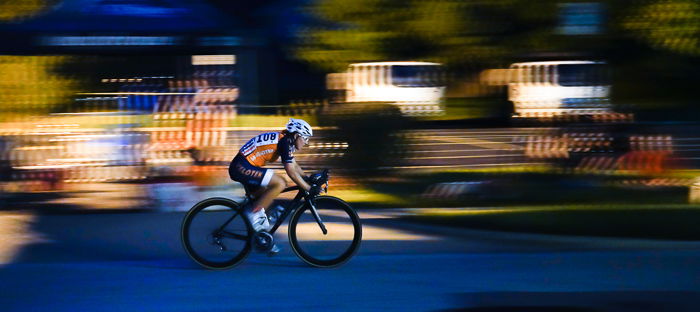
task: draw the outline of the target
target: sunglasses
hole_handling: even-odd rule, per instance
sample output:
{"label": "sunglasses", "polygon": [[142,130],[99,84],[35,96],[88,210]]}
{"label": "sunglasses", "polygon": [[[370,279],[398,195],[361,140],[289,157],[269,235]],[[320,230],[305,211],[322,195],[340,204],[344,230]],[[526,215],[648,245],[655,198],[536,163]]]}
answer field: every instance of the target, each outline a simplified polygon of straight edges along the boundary
{"label": "sunglasses", "polygon": [[307,145],[308,143],[310,138],[307,136],[300,135],[301,139],[302,138]]}

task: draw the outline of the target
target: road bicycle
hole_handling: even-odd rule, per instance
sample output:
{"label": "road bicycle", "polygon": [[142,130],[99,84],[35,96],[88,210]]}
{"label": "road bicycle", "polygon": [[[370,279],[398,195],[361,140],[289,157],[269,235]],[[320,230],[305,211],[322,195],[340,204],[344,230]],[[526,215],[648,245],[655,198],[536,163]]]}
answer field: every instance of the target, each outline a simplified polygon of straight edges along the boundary
{"label": "road bicycle", "polygon": [[362,226],[359,217],[353,208],[340,198],[319,194],[322,190],[327,193],[329,174],[327,169],[313,175],[307,179],[315,192],[308,193],[296,186],[286,188],[282,192],[298,191],[294,199],[287,204],[283,212],[269,231],[256,232],[242,212],[243,208],[252,201],[250,189],[246,188],[246,193],[242,202],[238,203],[228,198],[216,197],[206,199],[194,205],[184,217],[181,228],[181,239],[185,250],[191,259],[205,268],[219,270],[232,268],[243,261],[254,248],[262,252],[270,251],[274,243],[274,234],[286,219],[291,216],[288,225],[288,238],[293,251],[299,258],[311,266],[320,267],[335,267],[346,263],[359,249],[362,237]]}

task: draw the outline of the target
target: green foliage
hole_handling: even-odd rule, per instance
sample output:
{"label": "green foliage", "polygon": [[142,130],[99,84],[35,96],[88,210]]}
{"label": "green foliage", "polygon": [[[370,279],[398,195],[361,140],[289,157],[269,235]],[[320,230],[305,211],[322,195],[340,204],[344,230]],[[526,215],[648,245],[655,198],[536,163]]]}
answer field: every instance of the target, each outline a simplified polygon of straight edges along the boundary
{"label": "green foliage", "polygon": [[[700,0],[656,0],[622,1],[617,0],[581,1],[544,0],[540,1],[522,0],[317,0],[306,10],[320,22],[298,34],[301,42],[293,51],[298,58],[329,72],[345,71],[348,64],[357,62],[406,60],[439,62],[447,65],[449,71],[465,77],[487,68],[502,68],[526,55],[558,56],[565,59],[587,55],[606,60],[614,67],[613,98],[618,105],[638,110],[651,109],[670,111],[683,108],[695,109],[697,76],[694,70],[700,61]],[[602,3],[602,33],[595,35],[566,35],[558,32],[563,3],[592,2]],[[680,113],[685,116],[695,116],[691,113]]]}
{"label": "green foliage", "polygon": [[57,72],[60,67],[71,61],[71,58],[62,56],[0,56],[0,101],[3,105],[0,109],[0,120],[5,121],[28,116],[42,115],[50,113],[54,108],[67,103],[76,91],[78,83],[74,80],[58,74]]}
{"label": "green foliage", "polygon": [[676,53],[696,56],[700,56],[700,2],[693,0],[660,0],[646,3],[633,10],[631,14],[622,20],[621,27],[629,32],[635,37],[655,48],[664,49]]}
{"label": "green foliage", "polygon": [[620,39],[635,38],[653,47],[687,55],[700,55],[700,2],[693,0],[670,0],[624,1],[603,0],[606,36],[578,36],[562,36],[556,32],[562,1],[552,0],[537,1],[523,0],[422,0],[399,1],[395,0],[318,0],[315,4],[307,8],[308,12],[323,22],[322,26],[307,29],[299,34],[302,42],[296,50],[297,57],[328,70],[335,71],[344,70],[348,63],[356,62],[406,59],[442,62],[454,66],[486,66],[501,65],[515,54],[550,51],[604,51],[611,48]]}
{"label": "green foliage", "polygon": [[342,71],[349,63],[365,61],[398,60],[419,60],[440,62],[452,66],[494,65],[500,63],[514,53],[531,50],[552,43],[549,37],[556,22],[557,4],[552,0],[543,1],[507,0],[478,1],[444,0],[420,1],[372,0],[346,1],[342,0],[323,0],[308,8],[309,12],[328,24],[300,32],[301,43],[296,50],[296,55],[301,59],[330,71]]}
{"label": "green foliage", "polygon": [[55,3],[55,1],[43,0],[4,0],[0,2],[0,22],[14,22],[29,18],[36,15],[49,7]]}

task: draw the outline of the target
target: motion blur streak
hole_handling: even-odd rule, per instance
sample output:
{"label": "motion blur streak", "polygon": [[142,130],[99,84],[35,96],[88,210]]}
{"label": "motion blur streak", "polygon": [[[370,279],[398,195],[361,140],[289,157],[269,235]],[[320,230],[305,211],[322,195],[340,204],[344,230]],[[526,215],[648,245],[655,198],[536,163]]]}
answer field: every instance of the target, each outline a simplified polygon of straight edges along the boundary
{"label": "motion blur streak", "polygon": [[11,263],[18,252],[21,251],[24,246],[47,241],[39,235],[31,232],[29,228],[36,217],[30,214],[6,214],[4,215],[0,215],[0,265]]}
{"label": "motion blur streak", "polygon": [[[321,233],[317,224],[309,222],[307,223],[299,223],[297,232],[300,239],[307,240],[321,240],[325,241],[342,240],[346,240],[352,229],[351,225],[341,224],[329,222],[324,222],[325,226],[329,228],[329,234],[325,236]],[[395,241],[414,241],[437,240],[437,237],[425,235],[419,235],[403,231],[395,230],[373,226],[369,226],[364,224],[362,241],[380,240]],[[286,225],[279,227],[278,232],[285,233],[288,231]]]}

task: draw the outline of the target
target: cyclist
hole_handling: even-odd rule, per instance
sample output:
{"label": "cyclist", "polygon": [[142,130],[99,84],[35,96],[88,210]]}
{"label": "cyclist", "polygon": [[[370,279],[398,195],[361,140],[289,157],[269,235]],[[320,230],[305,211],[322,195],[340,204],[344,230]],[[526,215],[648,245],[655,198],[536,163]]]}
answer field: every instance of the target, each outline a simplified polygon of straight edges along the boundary
{"label": "cyclist", "polygon": [[[229,166],[229,173],[232,180],[240,182],[246,186],[254,199],[250,205],[244,208],[244,214],[250,221],[255,231],[267,231],[282,213],[282,208],[278,205],[267,217],[265,210],[287,185],[285,179],[274,173],[272,169],[263,168],[267,163],[275,161],[280,157],[287,174],[298,186],[309,193],[311,187],[304,179],[304,174],[302,169],[296,162],[294,158],[294,152],[300,150],[306,145],[313,134],[311,126],[304,120],[291,118],[283,131],[263,133],[252,138],[242,147]],[[273,254],[279,252],[279,248],[275,244],[270,252]]]}

